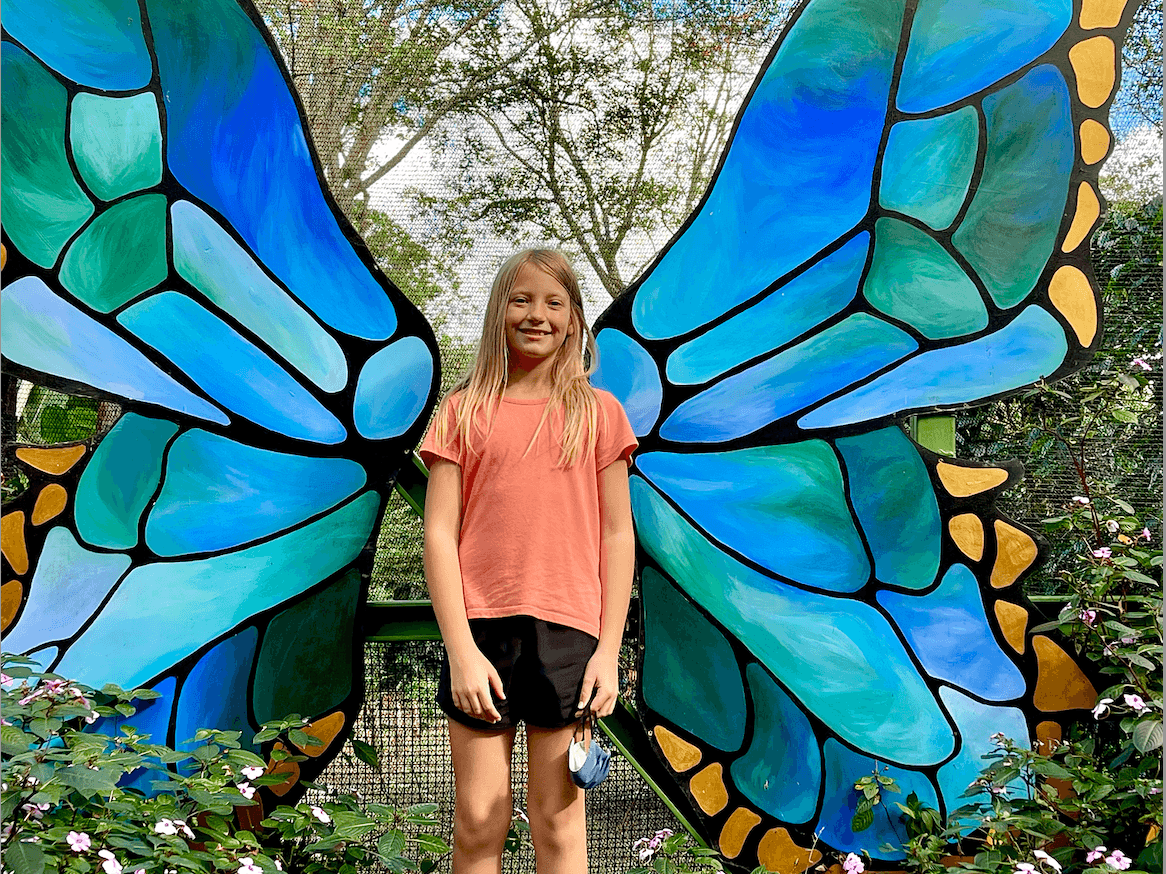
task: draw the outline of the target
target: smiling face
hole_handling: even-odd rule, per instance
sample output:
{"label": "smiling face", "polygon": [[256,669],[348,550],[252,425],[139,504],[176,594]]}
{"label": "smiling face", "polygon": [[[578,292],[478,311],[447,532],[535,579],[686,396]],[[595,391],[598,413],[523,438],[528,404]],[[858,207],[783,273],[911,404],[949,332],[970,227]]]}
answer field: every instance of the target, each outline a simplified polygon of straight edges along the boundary
{"label": "smiling face", "polygon": [[571,300],[567,290],[553,277],[532,263],[526,263],[520,269],[510,292],[505,311],[505,335],[512,363],[528,370],[553,358],[573,333]]}

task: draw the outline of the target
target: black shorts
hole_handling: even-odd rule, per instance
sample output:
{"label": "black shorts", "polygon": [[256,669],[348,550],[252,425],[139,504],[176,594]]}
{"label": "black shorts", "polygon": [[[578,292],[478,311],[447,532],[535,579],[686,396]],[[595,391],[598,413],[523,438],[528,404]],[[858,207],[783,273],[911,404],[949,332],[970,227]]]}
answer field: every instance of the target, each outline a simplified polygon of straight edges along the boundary
{"label": "black shorts", "polygon": [[501,618],[469,620],[474,642],[499,673],[506,696],[504,701],[492,693],[493,703],[502,720],[494,723],[472,717],[453,704],[448,655],[443,660],[436,698],[438,706],[451,718],[469,727],[493,730],[515,726],[520,721],[539,728],[561,728],[575,721],[586,665],[599,644],[596,638],[580,630],[527,616],[514,616]]}

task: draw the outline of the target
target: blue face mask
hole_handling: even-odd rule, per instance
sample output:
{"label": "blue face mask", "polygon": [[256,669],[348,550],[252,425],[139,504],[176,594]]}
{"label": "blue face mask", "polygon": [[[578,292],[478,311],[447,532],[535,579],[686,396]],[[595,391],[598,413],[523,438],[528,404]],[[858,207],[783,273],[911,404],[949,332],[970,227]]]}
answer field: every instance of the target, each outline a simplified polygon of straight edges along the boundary
{"label": "blue face mask", "polygon": [[584,746],[584,739],[573,739],[568,751],[568,765],[574,783],[585,790],[594,788],[605,780],[610,770],[610,752],[599,745],[595,735],[595,724],[592,720],[592,736],[588,745]]}

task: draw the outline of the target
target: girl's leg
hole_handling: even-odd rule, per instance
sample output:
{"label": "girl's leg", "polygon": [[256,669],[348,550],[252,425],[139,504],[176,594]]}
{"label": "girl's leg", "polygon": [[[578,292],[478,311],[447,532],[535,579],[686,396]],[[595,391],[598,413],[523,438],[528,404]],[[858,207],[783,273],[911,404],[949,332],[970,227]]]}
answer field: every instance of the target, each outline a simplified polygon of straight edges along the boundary
{"label": "girl's leg", "polygon": [[455,781],[455,802],[453,848],[453,874],[500,874],[502,853],[513,815],[513,805],[511,789],[511,756],[515,735],[514,727],[497,731],[481,730],[468,727],[452,719],[447,719]]}
{"label": "girl's leg", "polygon": [[570,725],[558,730],[527,726],[528,758],[528,779],[527,800],[531,834],[536,856],[537,874],[587,874],[587,859],[584,791],[573,783],[568,769],[567,754],[574,726]]}

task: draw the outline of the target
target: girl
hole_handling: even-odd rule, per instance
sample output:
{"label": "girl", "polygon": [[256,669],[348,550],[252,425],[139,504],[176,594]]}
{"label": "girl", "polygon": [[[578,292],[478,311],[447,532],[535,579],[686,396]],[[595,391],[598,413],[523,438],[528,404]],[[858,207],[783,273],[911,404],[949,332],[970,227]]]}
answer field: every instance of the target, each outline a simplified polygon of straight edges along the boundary
{"label": "girl", "polygon": [[617,694],[617,659],[630,598],[634,559],[627,462],[637,443],[622,407],[611,394],[591,388],[587,377],[596,359],[595,342],[585,320],[577,277],[560,252],[538,249],[519,252],[504,263],[493,283],[475,365],[443,402],[419,453],[430,470],[425,513],[425,571],[446,651],[437,700],[447,715],[455,781],[454,874],[498,873],[512,814],[510,763],[517,722],[526,722],[528,753],[528,812],[538,874],[585,874],[587,865],[583,792],[570,779],[567,755],[575,722],[588,706],[600,718],[613,712]]}

